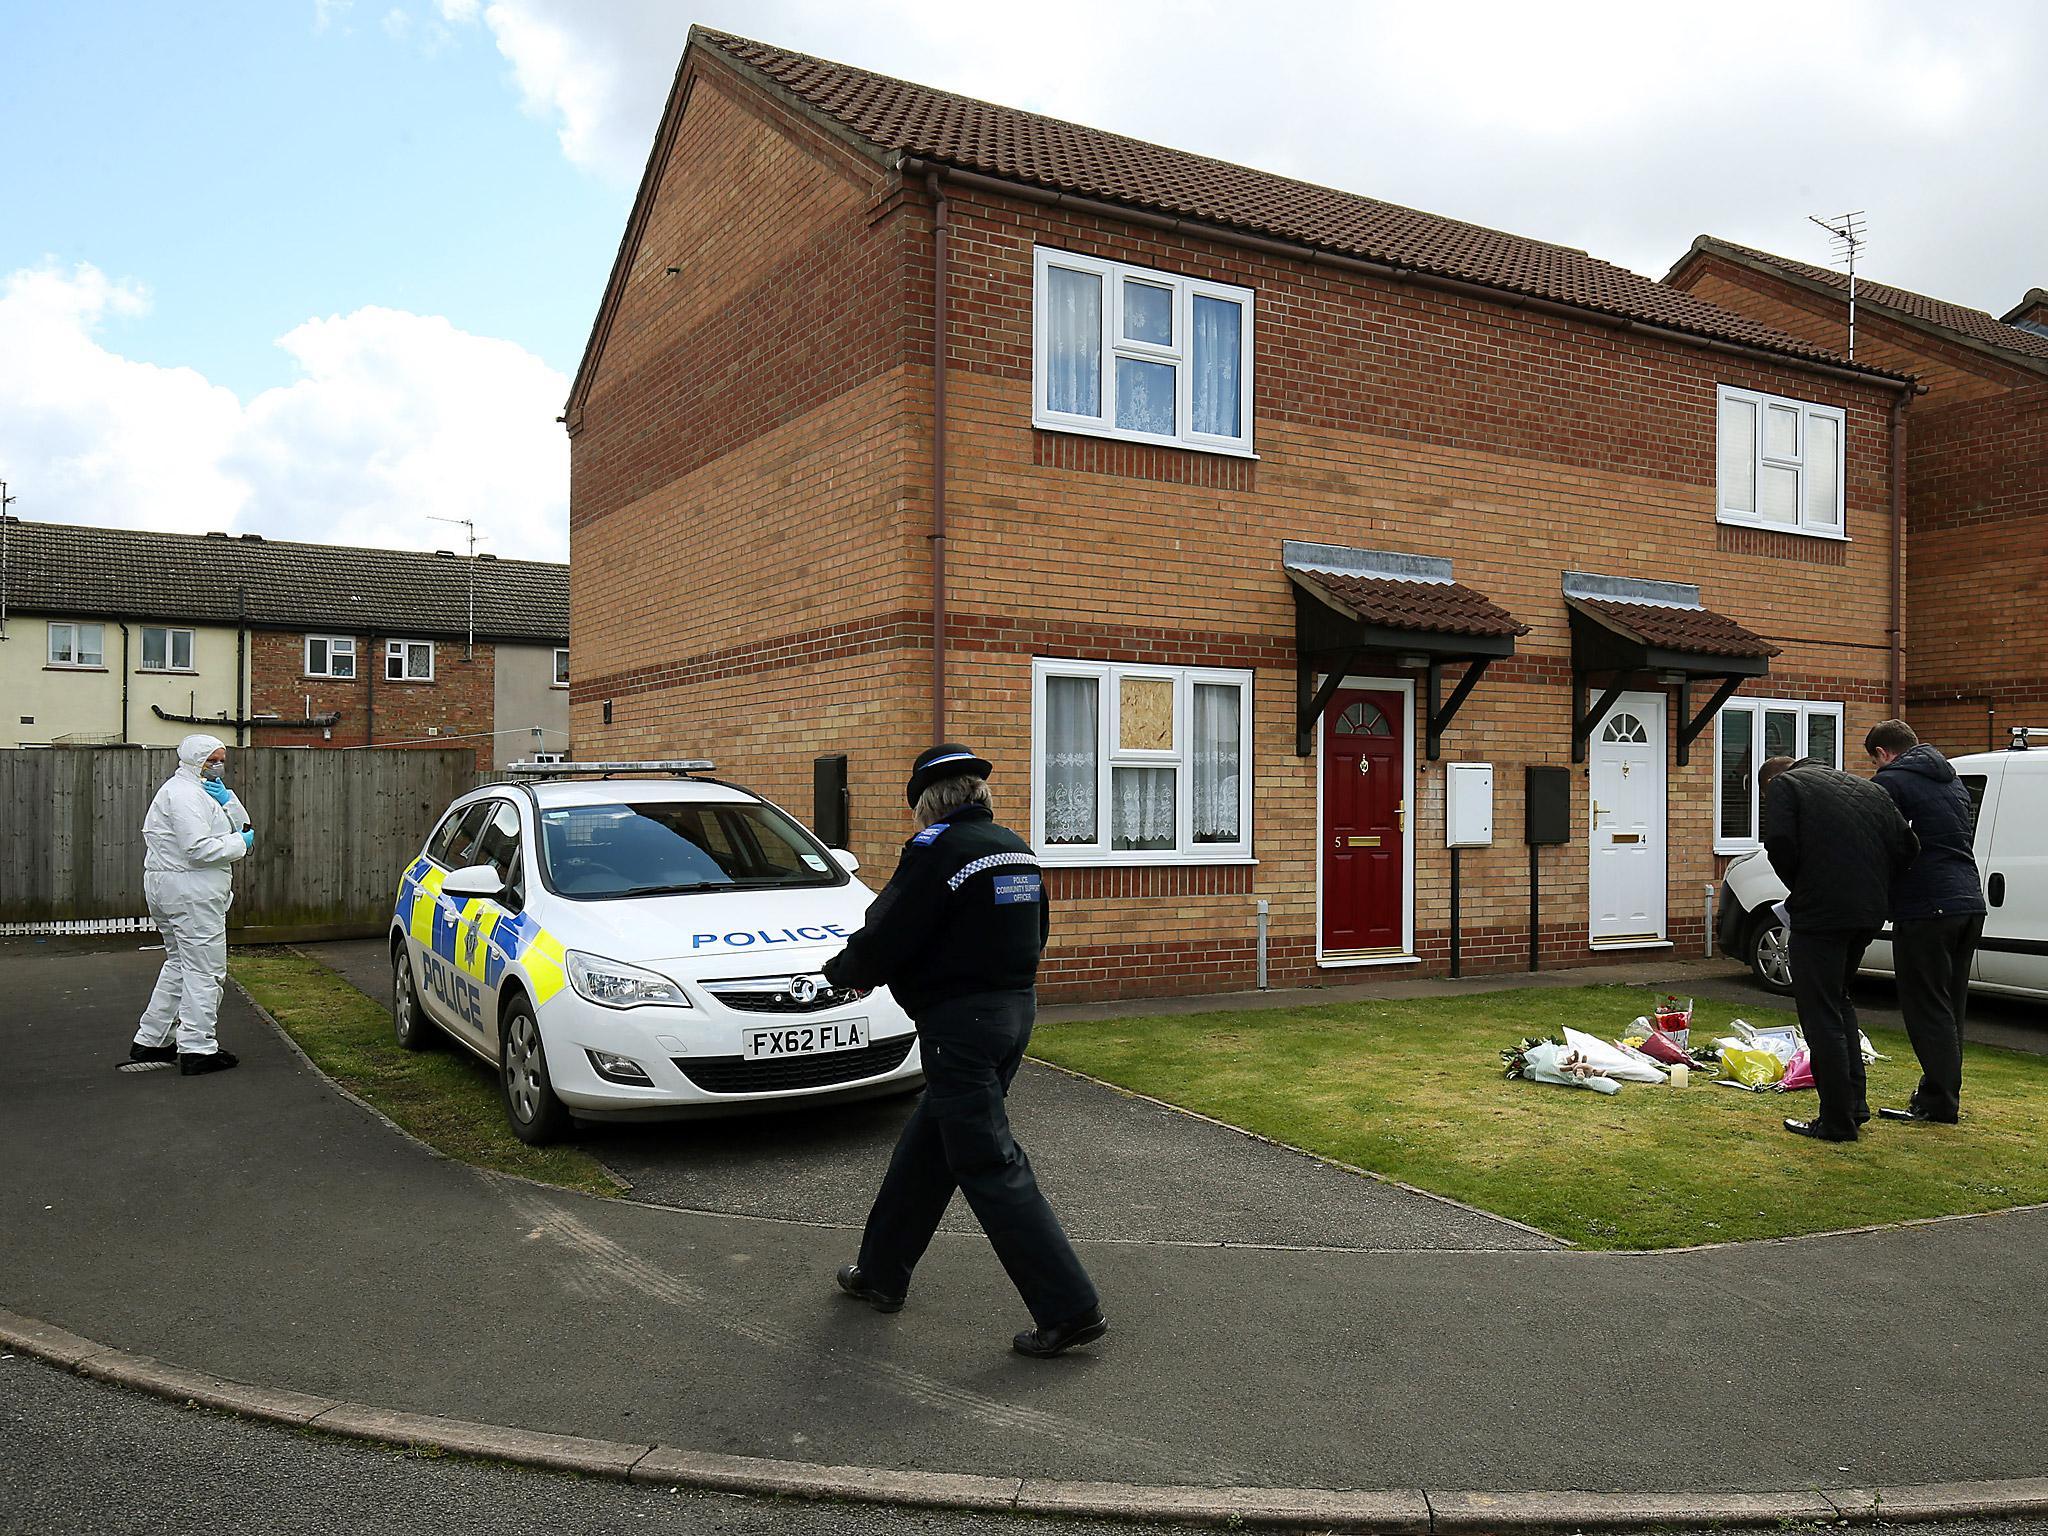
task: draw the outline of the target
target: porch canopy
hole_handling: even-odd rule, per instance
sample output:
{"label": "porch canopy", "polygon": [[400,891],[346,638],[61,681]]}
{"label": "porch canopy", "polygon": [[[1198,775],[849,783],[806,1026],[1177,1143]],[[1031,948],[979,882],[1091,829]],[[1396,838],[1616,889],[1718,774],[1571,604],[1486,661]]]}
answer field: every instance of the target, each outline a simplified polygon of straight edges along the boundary
{"label": "porch canopy", "polygon": [[[1589,736],[1622,692],[1631,687],[1675,685],[1679,691],[1678,764],[1688,764],[1690,745],[1745,679],[1768,675],[1768,662],[1781,649],[1726,616],[1702,606],[1697,585],[1567,571],[1562,578],[1572,640],[1572,761],[1585,762]],[[1701,679],[1714,682],[1714,692],[1696,716],[1692,710],[1693,684]],[[1605,685],[1590,709],[1586,701],[1596,678]]]}
{"label": "porch canopy", "polygon": [[[1493,661],[1514,654],[1516,638],[1529,629],[1478,591],[1455,582],[1449,559],[1292,541],[1283,543],[1283,566],[1291,582],[1297,617],[1297,756],[1312,753],[1315,725],[1344,678],[1370,657],[1399,668],[1427,671],[1426,756],[1438,759],[1443,732]],[[1442,669],[1446,663],[1464,663],[1466,668],[1447,700],[1442,695]],[[1314,682],[1318,670],[1326,675],[1320,689]]]}

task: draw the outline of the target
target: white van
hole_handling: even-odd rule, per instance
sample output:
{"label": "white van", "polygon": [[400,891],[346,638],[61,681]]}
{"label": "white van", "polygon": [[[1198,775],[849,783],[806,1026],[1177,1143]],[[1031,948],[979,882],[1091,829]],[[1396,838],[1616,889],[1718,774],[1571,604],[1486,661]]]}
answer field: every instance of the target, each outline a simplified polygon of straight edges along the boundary
{"label": "white van", "polygon": [[[1950,760],[1977,809],[1973,853],[1984,881],[1988,912],[1973,970],[1973,986],[1983,992],[2048,1000],[2048,750],[2026,748],[2026,736],[2018,733],[2011,750],[1968,755]],[[1757,980],[1775,992],[1791,991],[1785,929],[1771,908],[1786,897],[1786,889],[1760,849],[1731,863],[1725,877],[1717,926],[1721,950],[1749,965]],[[1871,945],[1862,968],[1867,974],[1893,974],[1892,946],[1887,935]]]}

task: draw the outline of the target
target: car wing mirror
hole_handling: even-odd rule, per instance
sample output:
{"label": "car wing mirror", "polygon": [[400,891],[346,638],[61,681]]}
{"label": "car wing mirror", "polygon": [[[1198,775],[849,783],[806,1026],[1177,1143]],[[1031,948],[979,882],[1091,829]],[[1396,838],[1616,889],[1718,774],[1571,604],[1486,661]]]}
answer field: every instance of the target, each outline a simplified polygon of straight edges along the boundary
{"label": "car wing mirror", "polygon": [[857,857],[845,849],[833,848],[829,850],[832,857],[843,870],[850,875],[857,873],[861,866]]}
{"label": "car wing mirror", "polygon": [[441,893],[452,898],[480,898],[497,901],[505,895],[505,886],[497,870],[489,864],[475,864],[457,869],[447,875],[442,883]]}

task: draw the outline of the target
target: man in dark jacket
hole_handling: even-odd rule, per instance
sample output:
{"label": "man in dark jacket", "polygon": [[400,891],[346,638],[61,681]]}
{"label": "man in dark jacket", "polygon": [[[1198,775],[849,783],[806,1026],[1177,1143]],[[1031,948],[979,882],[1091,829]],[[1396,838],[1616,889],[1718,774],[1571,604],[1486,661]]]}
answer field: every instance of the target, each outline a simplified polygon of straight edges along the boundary
{"label": "man in dark jacket", "polygon": [[857,1262],[839,1269],[839,1289],[887,1313],[903,1307],[911,1276],[958,1187],[1037,1323],[1012,1340],[1017,1351],[1042,1358],[1099,1338],[1107,1331],[1097,1292],[1035,1180],[1028,1158],[1010,1133],[1004,1100],[1032,1033],[1037,965],[1049,931],[1049,913],[1037,859],[1024,839],[994,822],[986,781],[992,766],[962,746],[948,742],[918,755],[906,792],[921,828],[904,847],[897,870],[841,953],[822,968],[829,983],[841,987],[889,987],[917,1025],[927,1087],[902,1132],[865,1230]]}
{"label": "man in dark jacket", "polygon": [[1874,781],[1889,794],[1917,836],[1920,851],[1906,875],[1893,887],[1891,905],[1894,964],[1905,1025],[1923,1072],[1907,1108],[1883,1108],[1878,1114],[1891,1119],[1954,1124],[1958,1119],[1962,1068],[1962,1038],[1972,962],[1985,919],[1986,906],[1973,848],[1975,815],[1969,795],[1946,758],[1901,720],[1887,720],[1866,733],[1865,750],[1879,767]]}
{"label": "man in dark jacket", "polygon": [[1763,842],[1770,863],[1788,888],[1789,954],[1795,998],[1819,1096],[1819,1115],[1811,1120],[1785,1119],[1787,1131],[1827,1141],[1853,1141],[1869,1115],[1858,1024],[1849,991],[1863,956],[1885,921],[1891,888],[1918,851],[1914,835],[1887,794],[1872,783],[1816,762],[1774,757],[1760,766],[1758,780],[1763,796]]}

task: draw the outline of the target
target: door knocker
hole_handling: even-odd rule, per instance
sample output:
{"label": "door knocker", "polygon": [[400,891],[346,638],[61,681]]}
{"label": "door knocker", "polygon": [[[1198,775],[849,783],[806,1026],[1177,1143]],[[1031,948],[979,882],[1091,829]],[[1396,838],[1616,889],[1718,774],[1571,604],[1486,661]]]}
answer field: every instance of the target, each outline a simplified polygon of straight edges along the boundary
{"label": "door knocker", "polygon": [[1622,776],[1626,778],[1630,775],[1632,764],[1624,760],[1620,766]]}
{"label": "door knocker", "polygon": [[1368,774],[1370,769],[1370,759],[1361,757],[1359,765],[1359,773],[1362,775]]}

